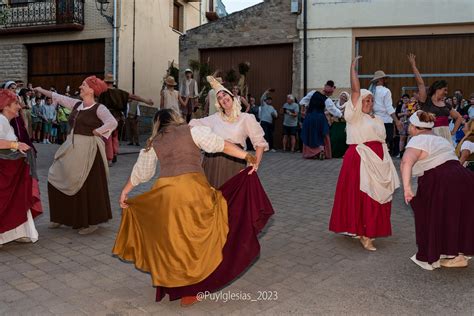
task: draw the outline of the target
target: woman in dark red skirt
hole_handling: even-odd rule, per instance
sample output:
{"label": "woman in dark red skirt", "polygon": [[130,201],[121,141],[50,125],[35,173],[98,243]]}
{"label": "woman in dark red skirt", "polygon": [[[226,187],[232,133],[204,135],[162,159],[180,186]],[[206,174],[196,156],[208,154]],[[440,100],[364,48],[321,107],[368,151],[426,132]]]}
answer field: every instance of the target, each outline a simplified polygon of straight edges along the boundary
{"label": "woman in dark red skirt", "polygon": [[[414,212],[415,220],[416,240],[419,251],[411,259],[422,268],[432,270],[441,266],[448,267],[465,267],[469,264],[465,255],[474,255],[474,204],[459,197],[472,197],[474,193],[474,173],[462,166],[454,152],[451,143],[443,137],[436,136],[432,131],[436,120],[433,114],[417,110],[410,118],[409,132],[412,137],[408,144],[401,164],[405,201],[411,204]],[[411,187],[411,176],[418,176],[418,188],[415,196]]]}
{"label": "woman in dark red skirt", "polygon": [[350,100],[346,104],[344,116],[347,123],[347,143],[349,147],[345,154],[336,189],[335,198],[329,228],[332,232],[341,233],[348,233],[359,237],[364,248],[372,251],[376,250],[372,242],[372,238],[391,236],[391,230],[390,216],[391,210],[391,201],[394,190],[399,186],[398,176],[385,143],[385,127],[383,121],[372,114],[373,106],[373,97],[371,92],[365,89],[360,90],[360,84],[355,68],[359,56],[353,60],[351,67],[351,82],[352,92]]}

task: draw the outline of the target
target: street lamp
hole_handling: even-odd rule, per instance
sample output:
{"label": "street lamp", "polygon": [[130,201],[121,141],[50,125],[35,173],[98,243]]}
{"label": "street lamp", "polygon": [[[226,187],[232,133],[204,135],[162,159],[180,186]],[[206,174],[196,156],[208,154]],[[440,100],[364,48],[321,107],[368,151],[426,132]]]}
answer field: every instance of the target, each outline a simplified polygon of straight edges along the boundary
{"label": "street lamp", "polygon": [[111,16],[105,14],[104,12],[107,12],[109,4],[109,1],[107,0],[95,0],[96,9],[100,12],[101,16],[105,17],[108,22],[112,25],[114,24],[114,18]]}

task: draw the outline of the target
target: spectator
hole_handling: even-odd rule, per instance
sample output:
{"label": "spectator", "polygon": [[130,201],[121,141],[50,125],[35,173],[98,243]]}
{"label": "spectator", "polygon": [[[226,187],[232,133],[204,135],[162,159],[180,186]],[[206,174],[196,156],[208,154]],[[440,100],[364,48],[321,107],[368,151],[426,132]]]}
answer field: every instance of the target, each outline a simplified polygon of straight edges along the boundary
{"label": "spectator", "polygon": [[474,122],[472,119],[464,125],[463,131],[465,135],[458,145],[456,149],[456,154],[460,159],[460,163],[474,172]]}
{"label": "spectator", "polygon": [[[332,123],[330,129],[331,149],[333,158],[339,158],[343,157],[348,147],[346,143],[346,137],[347,139],[346,130],[346,120],[342,117],[338,118],[336,117],[332,117]],[[339,95],[338,99],[335,103],[336,108],[338,108],[343,114],[346,102],[350,99],[350,94],[344,91]]]}
{"label": "spectator", "polygon": [[41,111],[42,107],[42,103],[40,98],[35,97],[35,98],[32,103],[31,118],[32,116],[32,133],[31,138],[38,143],[41,141],[42,119],[42,115]]}
{"label": "spectator", "polygon": [[287,95],[287,102],[283,105],[282,110],[282,114],[284,114],[283,127],[283,151],[287,151],[288,139],[290,139],[291,148],[291,152],[295,153],[296,138],[298,121],[299,105],[295,103],[295,99],[293,95]]}
{"label": "spectator", "polygon": [[400,135],[399,144],[399,157],[402,158],[405,148],[406,142],[408,135],[408,130],[409,122],[408,120],[411,114],[412,114],[408,108],[409,98],[408,94],[404,94],[401,99],[401,102],[400,111],[397,111],[397,116],[402,124],[402,130],[399,131]]}
{"label": "spectator", "polygon": [[274,92],[274,89],[268,89],[262,94],[261,98],[261,102],[258,113],[258,116],[260,120],[260,124],[265,133],[264,137],[268,144],[269,144],[269,148],[271,152],[275,152],[275,149],[273,147],[273,133],[274,127],[273,120],[279,115],[272,105],[273,100],[269,93]]}
{"label": "spectator", "polygon": [[390,90],[386,87],[388,76],[381,70],[379,70],[374,73],[374,76],[369,87],[369,89],[372,93],[374,97],[374,103],[373,110],[375,115],[381,118],[384,122],[385,127],[386,131],[386,141],[388,148],[392,148],[394,135],[394,127],[393,123],[395,122],[397,128],[400,132],[403,128],[402,123],[400,122],[395,113],[395,109],[393,107],[392,95]]}
{"label": "spectator", "polygon": [[190,69],[185,69],[185,78],[180,88],[180,96],[185,100],[185,104],[182,108],[182,113],[184,119],[185,117],[187,124],[191,120],[192,114],[195,107],[197,107],[197,100],[199,93],[197,81],[193,77],[193,71]]}
{"label": "spectator", "polygon": [[325,111],[327,111],[334,116],[339,118],[342,116],[342,112],[336,107],[334,103],[329,97],[333,94],[336,87],[333,80],[328,80],[325,85],[322,93],[318,91],[314,90],[307,94],[300,102],[300,104],[306,106],[305,113],[305,118],[301,135],[304,143],[303,150],[303,157],[309,159],[318,158],[320,159],[331,158],[332,156],[331,146],[329,134],[329,124],[325,115]]}
{"label": "spectator", "polygon": [[233,94],[241,104],[242,108],[241,107],[241,112],[243,112],[248,113],[250,109],[250,105],[247,100],[244,96],[241,96],[241,92],[240,88],[236,85],[234,85],[232,89],[232,92]]}
{"label": "spectator", "polygon": [[180,105],[185,106],[186,105],[179,93],[175,88],[177,84],[173,76],[168,76],[165,80],[165,88],[161,91],[161,95],[160,108],[163,109],[171,109],[180,114],[181,113],[180,109]]}
{"label": "spectator", "polygon": [[69,131],[68,121],[71,110],[61,105],[57,105],[57,120],[59,127],[59,142],[62,143],[66,140],[67,135]]}
{"label": "spectator", "polygon": [[254,96],[249,95],[249,102],[250,108],[248,113],[252,114],[256,117],[257,121],[259,120],[258,115],[259,106],[256,104],[256,100]]}
{"label": "spectator", "polygon": [[468,115],[470,120],[473,120],[474,118],[474,94],[473,92],[470,96],[470,101],[469,99],[470,105],[468,109]]}
{"label": "spectator", "polygon": [[44,104],[42,105],[41,110],[41,114],[43,121],[43,144],[51,144],[50,138],[51,136],[53,120],[54,122],[56,119],[56,110],[55,105],[52,104],[52,98],[48,97],[47,97]]}
{"label": "spectator", "polygon": [[127,132],[128,130],[129,137],[129,141],[128,145],[133,145],[140,146],[139,139],[138,126],[139,122],[139,118],[141,114],[140,111],[140,106],[138,102],[130,99],[128,105],[127,105],[126,128]]}

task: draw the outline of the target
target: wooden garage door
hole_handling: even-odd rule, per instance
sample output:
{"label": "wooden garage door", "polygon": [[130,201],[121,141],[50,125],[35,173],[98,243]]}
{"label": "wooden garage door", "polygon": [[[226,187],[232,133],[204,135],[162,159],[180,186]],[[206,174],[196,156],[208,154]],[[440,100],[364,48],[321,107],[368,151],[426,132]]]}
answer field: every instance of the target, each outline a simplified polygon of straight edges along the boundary
{"label": "wooden garage door", "polygon": [[445,79],[449,85],[448,89],[451,96],[455,89],[462,89],[466,98],[474,89],[474,38],[474,34],[466,35],[432,36],[421,37],[373,38],[357,38],[359,54],[363,56],[360,64],[359,73],[363,79],[361,83],[363,87],[367,87],[374,72],[380,69],[393,77],[389,79],[388,86],[392,90],[394,102],[398,101],[403,91],[413,92],[416,84],[406,57],[408,53],[413,52],[417,57],[417,65],[424,78],[425,84],[428,86],[436,80]]}
{"label": "wooden garage door", "polygon": [[47,88],[54,85],[60,93],[64,93],[67,85],[71,85],[71,94],[79,87],[82,82],[87,76],[94,75],[103,79],[104,73],[104,51],[105,43],[103,39],[102,40],[52,43],[28,45],[28,81],[35,86],[40,86]]}
{"label": "wooden garage door", "polygon": [[[250,70],[247,76],[248,78],[249,93],[256,98],[258,105],[262,93],[269,88],[274,88],[276,92],[272,93],[273,105],[278,112],[286,101],[286,96],[291,93],[292,89],[293,45],[279,45],[257,46],[230,48],[208,49],[200,51],[201,62],[205,62],[209,61],[210,65],[213,70],[221,69],[224,73],[233,68],[238,73],[238,64],[244,62],[250,62]],[[281,148],[282,126],[282,118],[280,114],[278,118],[275,122],[274,144],[276,148]]]}

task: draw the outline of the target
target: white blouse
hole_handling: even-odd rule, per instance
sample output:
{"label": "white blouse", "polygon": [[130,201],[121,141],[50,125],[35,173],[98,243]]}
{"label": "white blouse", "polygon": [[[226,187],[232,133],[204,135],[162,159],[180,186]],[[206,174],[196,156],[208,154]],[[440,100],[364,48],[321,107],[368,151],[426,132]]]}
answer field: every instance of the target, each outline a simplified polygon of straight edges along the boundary
{"label": "white blouse", "polygon": [[[117,121],[110,112],[104,105],[100,104],[97,110],[97,117],[103,122],[102,126],[95,130],[104,137],[108,138],[118,125]],[[84,107],[84,103],[77,99],[72,98],[59,94],[53,92],[52,97],[53,103],[57,103],[67,108],[72,110],[77,103],[81,102],[77,109],[79,111],[85,111],[90,109],[94,106]]]}
{"label": "white blouse", "polygon": [[215,113],[215,114],[199,119],[192,119],[189,124],[191,127],[198,126],[206,126],[211,128],[214,133],[226,140],[235,144],[239,144],[244,148],[246,148],[246,139],[249,137],[254,147],[263,147],[265,151],[269,149],[269,145],[264,138],[264,132],[261,126],[256,120],[254,115],[246,113],[241,113],[235,122],[229,122],[225,121],[220,117],[220,113]]}
{"label": "white blouse", "polygon": [[0,139],[15,142],[13,141],[17,141],[17,138],[14,132],[14,128],[10,125],[9,121],[4,115],[0,113]]}
{"label": "white blouse", "polygon": [[377,141],[385,143],[386,133],[383,120],[376,116],[374,118],[362,111],[362,104],[360,101],[355,107],[350,99],[349,101],[345,103],[345,108],[344,117],[347,123],[346,127],[347,137],[347,144],[362,144],[371,141]]}
{"label": "white blouse", "polygon": [[[130,179],[133,186],[149,181],[154,175],[156,171],[156,167],[158,160],[156,153],[153,149],[146,151],[142,149],[132,171]],[[195,144],[201,149],[209,153],[223,152],[224,148],[224,139],[212,132],[211,128],[203,126],[191,127],[191,135]]]}
{"label": "white blouse", "polygon": [[426,152],[429,155],[424,159],[418,160],[414,165],[412,170],[413,176],[422,176],[425,171],[432,169],[450,160],[458,160],[458,159],[450,142],[444,138],[440,136],[429,134],[421,134],[411,138],[406,147],[418,149]]}

